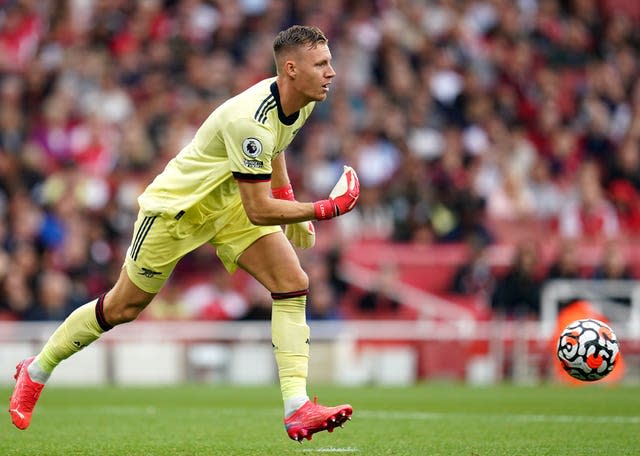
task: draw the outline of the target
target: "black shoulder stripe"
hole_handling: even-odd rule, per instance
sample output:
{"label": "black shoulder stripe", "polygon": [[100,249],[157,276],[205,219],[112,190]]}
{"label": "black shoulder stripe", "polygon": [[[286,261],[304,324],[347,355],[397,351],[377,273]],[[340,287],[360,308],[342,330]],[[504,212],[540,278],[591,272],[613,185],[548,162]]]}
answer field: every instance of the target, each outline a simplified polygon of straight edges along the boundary
{"label": "black shoulder stripe", "polygon": [[276,105],[275,99],[272,104],[267,105],[263,111],[262,115],[261,115],[260,119],[258,119],[260,123],[264,123],[265,122],[267,118],[267,114],[275,108],[276,108],[277,104]]}
{"label": "black shoulder stripe", "polygon": [[278,105],[274,99],[273,101],[269,103],[263,108],[259,117],[260,118],[256,118],[260,123],[264,123],[266,120],[268,112],[270,111]]}
{"label": "black shoulder stripe", "polygon": [[235,172],[231,172],[236,180],[244,182],[267,182],[271,180],[271,174],[254,174]]}
{"label": "black shoulder stripe", "polygon": [[261,115],[261,111],[263,111],[266,107],[267,106],[273,102],[275,102],[274,96],[271,94],[265,98],[261,103],[256,111],[254,115],[254,119],[258,120]]}

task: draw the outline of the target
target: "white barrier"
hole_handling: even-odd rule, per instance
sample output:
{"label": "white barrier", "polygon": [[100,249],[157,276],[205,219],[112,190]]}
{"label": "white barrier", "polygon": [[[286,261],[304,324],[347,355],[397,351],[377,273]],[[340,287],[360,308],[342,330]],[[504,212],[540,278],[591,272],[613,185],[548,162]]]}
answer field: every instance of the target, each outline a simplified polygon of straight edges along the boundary
{"label": "white barrier", "polygon": [[[438,377],[439,369],[433,367],[433,361],[451,364],[442,369],[450,379],[453,372],[472,383],[491,383],[503,380],[530,382],[544,378],[549,363],[555,362],[549,340],[543,336],[540,323],[454,321],[450,322],[418,321],[310,321],[311,335],[310,383],[362,384],[367,383],[405,385],[420,380]],[[51,384],[172,384],[186,382],[226,382],[240,384],[269,384],[278,380],[271,345],[270,322],[159,322],[139,321],[115,328],[85,350],[63,362],[52,377]],[[38,351],[56,327],[57,323],[0,322],[0,384],[11,384],[15,362]],[[624,341],[628,371],[633,373],[640,362],[640,354],[632,352],[640,346],[640,340],[625,327],[616,327],[619,340]],[[631,381],[639,381],[631,375]]]}

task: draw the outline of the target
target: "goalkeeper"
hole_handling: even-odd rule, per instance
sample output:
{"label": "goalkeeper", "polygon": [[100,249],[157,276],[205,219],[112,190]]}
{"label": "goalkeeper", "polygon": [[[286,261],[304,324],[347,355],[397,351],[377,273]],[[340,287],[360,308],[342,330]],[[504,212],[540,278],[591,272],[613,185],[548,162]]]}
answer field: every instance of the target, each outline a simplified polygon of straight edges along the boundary
{"label": "goalkeeper", "polygon": [[13,423],[22,430],[29,426],[33,410],[45,383],[56,366],[115,326],[134,320],[159,291],[181,258],[205,243],[212,245],[229,273],[241,266],[272,293],[272,339],[284,405],[284,424],[290,438],[300,441],[318,431],[330,430],[346,421],[352,413],[351,406],[324,407],[308,400],[306,386],[309,350],[309,329],[305,321],[305,307],[308,288],[308,279],[290,242],[300,248],[314,246],[315,236],[312,220],[324,220],[347,213],[355,206],[359,195],[359,182],[354,170],[345,166],[343,174],[327,199],[314,202],[296,202],[288,177],[284,151],[310,115],[316,102],[325,100],[335,74],[326,36],[315,27],[293,26],[277,34],[273,46],[277,76],[259,82],[215,109],[196,132],[193,140],[180,151],[138,198],[140,210],[120,277],[111,290],[75,310],[55,331],[37,356],[22,361],[17,365],[16,382],[9,409]]}

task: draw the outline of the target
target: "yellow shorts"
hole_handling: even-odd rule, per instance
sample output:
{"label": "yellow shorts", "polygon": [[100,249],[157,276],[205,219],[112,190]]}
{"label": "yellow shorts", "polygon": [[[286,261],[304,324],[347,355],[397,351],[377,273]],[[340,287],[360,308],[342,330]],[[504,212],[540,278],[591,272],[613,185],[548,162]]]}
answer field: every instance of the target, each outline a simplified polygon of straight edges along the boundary
{"label": "yellow shorts", "polygon": [[257,240],[265,235],[281,231],[281,226],[256,226],[250,222],[239,199],[234,204],[227,206],[225,210],[208,214],[203,221],[202,208],[191,208],[178,217],[163,214],[155,215],[139,212],[134,228],[133,239],[128,249],[124,265],[131,281],[144,291],[151,293],[157,293],[171,274],[180,259],[203,244],[208,243],[214,247],[218,256],[225,267],[231,273],[238,269],[237,260],[244,251]]}

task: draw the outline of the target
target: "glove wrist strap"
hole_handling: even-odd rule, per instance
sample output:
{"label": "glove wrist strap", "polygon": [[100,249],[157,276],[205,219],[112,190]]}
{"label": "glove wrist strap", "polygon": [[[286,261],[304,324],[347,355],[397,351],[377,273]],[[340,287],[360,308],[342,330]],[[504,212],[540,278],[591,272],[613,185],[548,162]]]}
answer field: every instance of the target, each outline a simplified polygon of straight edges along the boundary
{"label": "glove wrist strap", "polygon": [[336,214],[335,203],[330,199],[323,200],[317,201],[313,203],[314,207],[315,217],[318,220],[324,220],[333,218]]}
{"label": "glove wrist strap", "polygon": [[284,186],[271,189],[272,194],[275,199],[294,201],[295,199],[293,189],[291,183]]}

